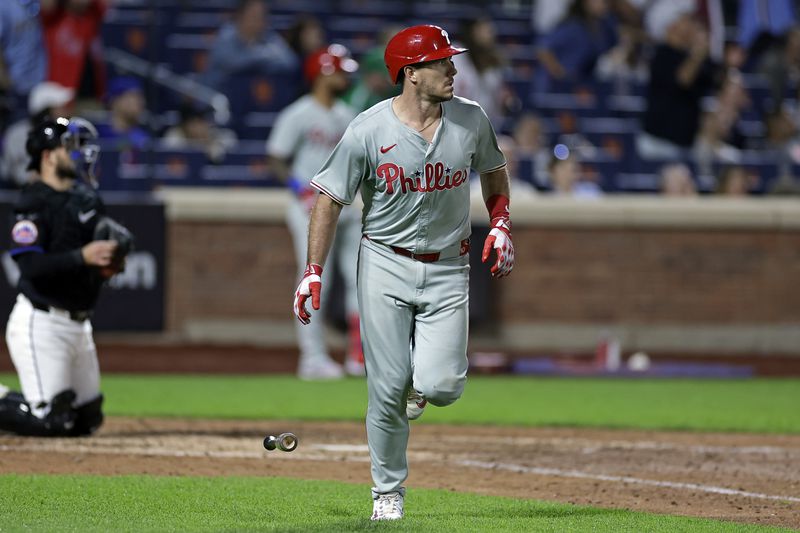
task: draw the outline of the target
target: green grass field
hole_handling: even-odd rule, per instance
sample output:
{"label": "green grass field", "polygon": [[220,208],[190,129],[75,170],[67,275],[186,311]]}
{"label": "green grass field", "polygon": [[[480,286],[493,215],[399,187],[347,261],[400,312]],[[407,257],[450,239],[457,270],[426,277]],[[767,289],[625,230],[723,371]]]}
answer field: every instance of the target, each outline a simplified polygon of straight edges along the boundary
{"label": "green grass field", "polygon": [[[129,476],[121,477],[0,475],[0,531],[343,531],[366,530],[429,531],[655,531],[776,531],[780,529],[721,522],[430,490],[414,489],[407,502],[408,517],[400,524],[375,524],[368,521],[368,487],[338,483],[266,478],[202,478]],[[421,423],[435,423],[674,429],[800,434],[800,380],[681,380],[541,379],[501,377],[471,377],[463,399],[447,409],[430,409]],[[365,381],[353,379],[329,383],[305,383],[288,376],[141,376],[107,375],[102,378],[109,416],[190,417],[252,419],[363,420],[366,402]],[[0,374],[0,383],[17,386],[14,376]]]}
{"label": "green grass field", "polygon": [[[471,377],[463,397],[447,409],[430,409],[423,423],[477,424],[668,429],[779,433],[800,433],[800,380],[632,380],[610,379],[553,379],[510,377]],[[302,382],[290,376],[136,376],[108,375],[103,377],[103,387],[107,400],[106,408],[109,415],[263,419],[362,420],[366,409],[366,386],[364,380],[354,379],[325,383]],[[0,382],[14,382],[7,376],[0,376]]]}
{"label": "green grass field", "polygon": [[605,509],[419,489],[415,489],[406,502],[407,517],[400,523],[371,523],[365,513],[370,510],[363,485],[270,478],[194,478],[131,476],[112,477],[52,476],[0,476],[0,531],[116,532],[169,531],[203,532],[234,531],[313,531],[328,532],[351,531],[478,532],[512,531],[635,532],[747,532],[778,531],[782,529]]}

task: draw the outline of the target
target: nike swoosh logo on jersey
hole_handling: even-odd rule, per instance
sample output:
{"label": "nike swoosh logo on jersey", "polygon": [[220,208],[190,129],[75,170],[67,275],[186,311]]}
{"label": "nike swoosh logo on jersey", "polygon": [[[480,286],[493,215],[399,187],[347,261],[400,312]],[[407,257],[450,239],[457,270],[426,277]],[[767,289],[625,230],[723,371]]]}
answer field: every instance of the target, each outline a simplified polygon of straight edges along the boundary
{"label": "nike swoosh logo on jersey", "polygon": [[80,212],[78,213],[78,217],[81,223],[84,224],[88,221],[96,214],[96,210],[92,208],[92,210],[85,212]]}
{"label": "nike swoosh logo on jersey", "polygon": [[387,153],[389,151],[398,145],[396,143],[386,148],[385,149],[382,145],[380,148],[380,152],[383,154]]}

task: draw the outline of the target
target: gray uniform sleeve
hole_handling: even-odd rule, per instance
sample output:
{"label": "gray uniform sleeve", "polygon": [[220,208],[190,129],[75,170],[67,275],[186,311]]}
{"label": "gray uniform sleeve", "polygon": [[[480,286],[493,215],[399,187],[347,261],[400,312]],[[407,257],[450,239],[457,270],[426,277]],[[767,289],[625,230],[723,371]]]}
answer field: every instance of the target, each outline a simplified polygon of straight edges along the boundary
{"label": "gray uniform sleeve", "polygon": [[344,205],[349,205],[354,201],[362,180],[368,175],[368,164],[365,146],[361,139],[356,135],[351,124],[321,169],[311,181],[311,185],[337,202]]}
{"label": "gray uniform sleeve", "polygon": [[472,162],[472,168],[480,174],[498,169],[506,164],[505,157],[498,146],[495,132],[485,112],[480,108],[479,118],[479,122],[477,126],[477,133],[476,150]]}
{"label": "gray uniform sleeve", "polygon": [[303,132],[303,126],[294,119],[293,114],[290,109],[279,115],[274,124],[267,141],[266,148],[267,155],[274,157],[285,159],[292,159],[302,138]]}

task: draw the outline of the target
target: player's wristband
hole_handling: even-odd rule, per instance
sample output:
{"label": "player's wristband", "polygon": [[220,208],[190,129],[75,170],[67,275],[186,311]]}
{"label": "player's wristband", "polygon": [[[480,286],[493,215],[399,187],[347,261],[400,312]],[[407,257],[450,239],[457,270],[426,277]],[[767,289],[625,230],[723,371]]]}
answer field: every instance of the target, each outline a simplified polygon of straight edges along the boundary
{"label": "player's wristband", "polygon": [[321,277],[323,269],[321,265],[314,263],[309,263],[306,267],[303,278],[304,277],[315,274]]}
{"label": "player's wristband", "polygon": [[510,231],[510,222],[509,199],[506,195],[496,194],[490,197],[486,200],[486,204],[492,226],[495,226],[497,221],[500,220],[506,221],[506,222]]}

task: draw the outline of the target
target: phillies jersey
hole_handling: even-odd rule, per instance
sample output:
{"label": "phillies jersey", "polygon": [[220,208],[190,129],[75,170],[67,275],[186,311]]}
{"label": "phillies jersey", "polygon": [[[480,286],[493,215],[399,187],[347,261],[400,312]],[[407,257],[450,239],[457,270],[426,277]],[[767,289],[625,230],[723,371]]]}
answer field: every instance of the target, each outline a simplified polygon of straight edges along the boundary
{"label": "phillies jersey", "polygon": [[291,175],[300,182],[307,185],[323,164],[341,138],[348,125],[356,113],[345,103],[337,101],[332,108],[326,108],[309,95],[301,97],[282,111],[279,115],[270,134],[266,147],[268,155],[291,160]]}
{"label": "phillies jersey", "polygon": [[419,254],[438,251],[457,244],[470,235],[470,206],[469,177],[471,168],[482,174],[505,166],[505,159],[498,147],[495,133],[485,113],[477,103],[456,96],[451,100],[442,103],[441,121],[430,144],[420,133],[401,122],[392,109],[392,99],[382,101],[355,118],[325,164],[312,180],[311,185],[341,204],[347,205],[353,202],[359,189],[364,202],[363,231],[369,238],[387,245],[400,247]]}

